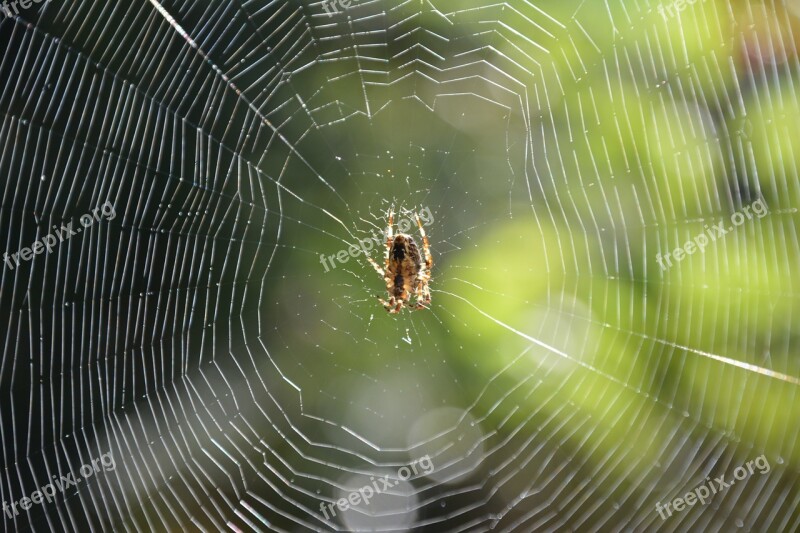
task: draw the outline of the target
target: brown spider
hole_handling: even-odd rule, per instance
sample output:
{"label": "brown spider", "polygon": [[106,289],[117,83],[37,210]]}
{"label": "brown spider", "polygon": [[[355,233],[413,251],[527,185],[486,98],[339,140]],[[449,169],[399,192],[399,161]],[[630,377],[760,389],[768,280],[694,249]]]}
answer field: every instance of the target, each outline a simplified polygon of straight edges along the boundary
{"label": "brown spider", "polygon": [[411,309],[426,309],[431,301],[429,285],[432,262],[429,243],[418,214],[415,216],[423,241],[424,261],[414,240],[410,235],[399,233],[393,234],[393,211],[390,211],[387,232],[385,268],[381,269],[371,257],[367,256],[368,260],[385,281],[389,298],[388,302],[378,297],[386,310],[391,314],[399,313],[404,306],[408,305],[413,294],[416,298],[416,302]]}

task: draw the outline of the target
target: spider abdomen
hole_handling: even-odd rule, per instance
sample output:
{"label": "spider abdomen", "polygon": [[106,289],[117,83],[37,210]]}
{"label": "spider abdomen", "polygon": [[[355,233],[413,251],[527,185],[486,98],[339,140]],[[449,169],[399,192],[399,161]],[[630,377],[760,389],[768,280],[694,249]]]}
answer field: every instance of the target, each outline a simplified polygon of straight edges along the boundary
{"label": "spider abdomen", "polygon": [[401,234],[396,236],[392,244],[389,256],[389,263],[386,271],[387,291],[395,297],[407,301],[416,281],[421,268],[421,256],[414,240],[409,236]]}
{"label": "spider abdomen", "polygon": [[416,296],[417,301],[411,309],[427,309],[431,299],[428,283],[430,279],[430,270],[433,264],[430,254],[430,246],[419,216],[415,217],[423,242],[424,257],[411,236],[403,233],[393,234],[394,212],[390,211],[388,219],[385,265],[382,270],[369,256],[367,259],[377,272],[383,276],[389,298],[388,302],[378,297],[386,310],[391,314],[399,313],[404,306],[410,304],[411,296]]}

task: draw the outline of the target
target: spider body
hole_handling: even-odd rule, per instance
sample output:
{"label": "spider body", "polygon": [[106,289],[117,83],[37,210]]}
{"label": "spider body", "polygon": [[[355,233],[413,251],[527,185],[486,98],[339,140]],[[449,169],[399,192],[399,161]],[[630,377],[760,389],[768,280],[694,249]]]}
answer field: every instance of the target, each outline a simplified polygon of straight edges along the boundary
{"label": "spider body", "polygon": [[422,269],[422,262],[418,247],[412,237],[404,234],[398,234],[394,239],[390,252],[390,260],[385,272],[385,279],[389,295],[401,300],[408,301],[410,293],[414,290],[413,283]]}
{"label": "spider body", "polygon": [[399,313],[404,306],[411,305],[411,298],[415,296],[416,300],[411,309],[425,309],[430,304],[431,298],[428,284],[430,280],[430,270],[432,266],[428,240],[418,216],[416,220],[422,236],[424,253],[420,253],[418,246],[412,237],[404,233],[393,234],[393,212],[390,212],[387,233],[385,265],[383,270],[370,258],[366,257],[379,274],[383,277],[389,297],[388,302],[379,298],[385,309],[391,314]]}

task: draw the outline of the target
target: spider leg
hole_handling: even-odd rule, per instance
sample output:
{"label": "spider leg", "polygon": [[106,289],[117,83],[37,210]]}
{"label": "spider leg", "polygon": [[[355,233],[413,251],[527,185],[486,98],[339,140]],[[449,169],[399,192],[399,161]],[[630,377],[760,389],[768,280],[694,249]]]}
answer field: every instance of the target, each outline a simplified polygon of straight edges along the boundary
{"label": "spider leg", "polygon": [[424,297],[423,303],[427,306],[430,304],[431,300],[430,287],[426,284],[423,291]]}
{"label": "spider leg", "polygon": [[432,259],[430,252],[430,246],[429,241],[422,224],[418,214],[415,216],[423,241],[423,247],[426,270],[430,270],[433,264]]}
{"label": "spider leg", "polygon": [[414,308],[418,310],[421,309],[427,309],[431,301],[430,290],[427,284],[430,278],[430,274],[426,272],[420,274],[415,287],[414,294],[416,298],[416,303]]}
{"label": "spider leg", "polygon": [[366,257],[367,261],[371,264],[379,275],[383,278],[385,277],[385,273],[372,258],[367,255]]}
{"label": "spider leg", "polygon": [[392,243],[393,229],[393,217],[394,215],[393,210],[390,210],[387,230],[386,239],[385,264],[384,269],[388,269],[390,258],[390,252]]}
{"label": "spider leg", "polygon": [[383,278],[385,278],[385,273],[388,268],[389,264],[389,259],[392,240],[391,238],[392,234],[393,218],[393,210],[390,210],[387,231],[386,249],[385,253],[384,264],[384,269],[381,269],[377,264],[371,257],[367,256],[367,259],[379,275]]}
{"label": "spider leg", "polygon": [[403,301],[399,299],[396,300],[394,296],[391,296],[388,303],[378,296],[378,299],[383,305],[386,311],[387,311],[391,314],[395,314],[399,313],[403,306]]}
{"label": "spider leg", "polygon": [[428,284],[431,278],[430,271],[433,263],[430,248],[429,240],[426,234],[418,214],[414,214],[423,242],[423,251],[424,265],[420,265],[420,270],[417,275],[414,291],[416,299],[415,309],[427,309],[431,301],[430,290]]}
{"label": "spider leg", "polygon": [[389,223],[387,231],[387,235],[386,248],[384,262],[384,269],[381,269],[378,265],[372,258],[365,254],[367,260],[373,267],[378,274],[383,278],[385,278],[385,273],[388,268],[389,264],[389,258],[391,245],[392,241],[390,237],[392,230],[393,215],[393,211],[391,211],[389,217]]}

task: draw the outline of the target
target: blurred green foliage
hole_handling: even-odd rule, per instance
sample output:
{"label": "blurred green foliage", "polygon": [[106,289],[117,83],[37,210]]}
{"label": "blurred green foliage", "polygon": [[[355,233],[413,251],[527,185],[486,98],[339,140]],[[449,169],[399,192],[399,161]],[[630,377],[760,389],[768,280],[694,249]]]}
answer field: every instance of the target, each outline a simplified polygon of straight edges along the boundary
{"label": "blurred green foliage", "polygon": [[[389,206],[431,207],[437,220],[428,230],[434,247],[433,310],[389,317],[376,302],[384,283],[365,261],[356,261],[311,283],[297,279],[286,294],[315,293],[324,324],[303,324],[305,339],[325,338],[325,350],[338,356],[330,372],[409,376],[408,371],[437,378],[413,409],[424,409],[425,402],[471,404],[502,434],[533,415],[539,428],[556,425],[550,440],[588,452],[598,463],[615,450],[633,448],[634,464],[615,464],[618,479],[650,477],[661,448],[679,426],[700,441],[712,433],[751,444],[755,453],[780,457],[800,468],[800,452],[792,426],[800,413],[796,385],[706,356],[714,354],[789,376],[799,376],[796,273],[800,250],[796,233],[800,107],[795,94],[797,57],[769,56],[769,49],[752,47],[763,35],[800,35],[797,19],[769,4],[700,0],[670,19],[656,9],[669,3],[537,2],[535,8],[462,11],[451,26],[429,12],[425,22],[474,40],[486,39],[486,58],[511,74],[497,78],[520,90],[519,95],[485,81],[498,74],[488,67],[475,79],[474,91],[451,106],[435,92],[443,89],[419,75],[372,89],[371,112],[388,105],[375,119],[367,118],[358,78],[335,79],[354,114],[335,147],[345,172],[332,166],[326,176],[346,198],[346,231],[331,229],[342,246],[383,225]],[[730,216],[760,197],[766,199],[769,215],[749,221],[664,272],[655,260]],[[314,252],[335,253],[339,242],[309,230],[301,236]],[[333,376],[322,371],[304,378],[311,390],[325,390]],[[478,33],[492,16],[517,32]],[[520,407],[512,413],[493,409],[502,390]],[[360,331],[372,351],[348,350]],[[771,10],[773,19],[755,24],[754,13]],[[521,380],[534,387],[527,395],[518,390]],[[776,64],[781,77],[763,74]],[[394,382],[405,393],[415,387]],[[327,193],[315,199],[327,206]]]}

